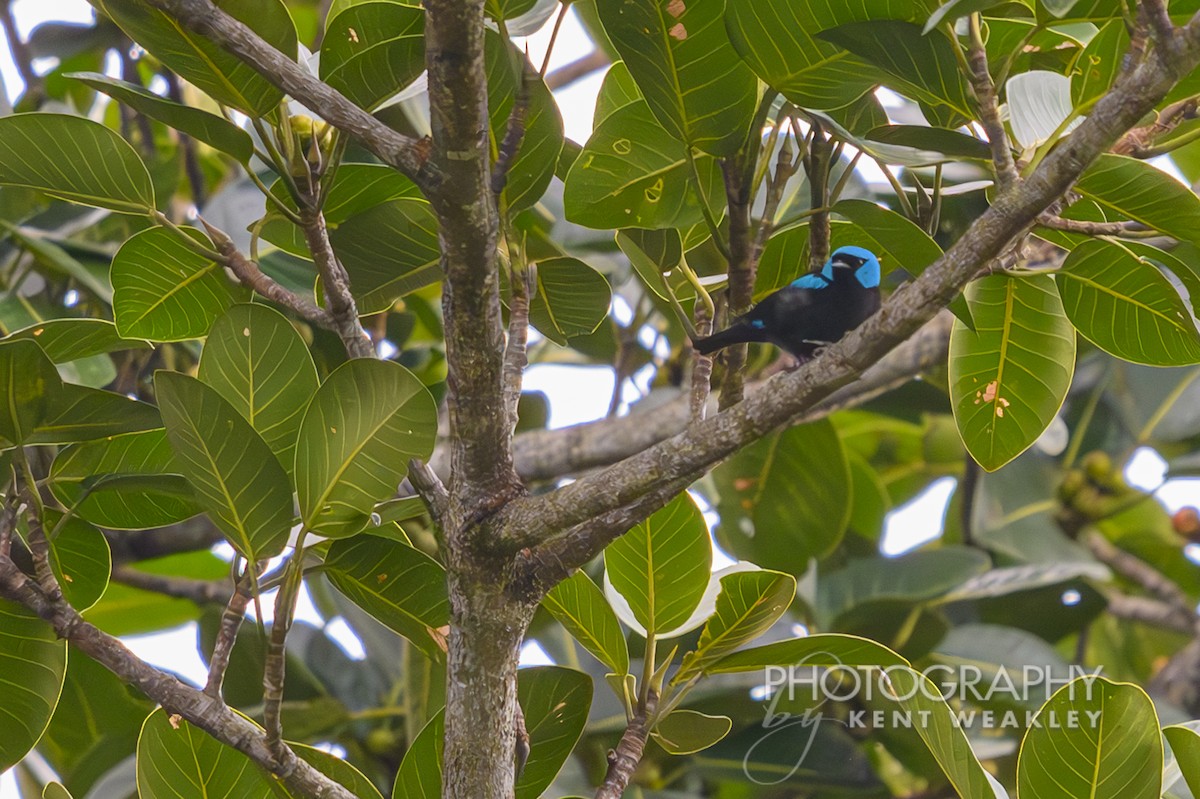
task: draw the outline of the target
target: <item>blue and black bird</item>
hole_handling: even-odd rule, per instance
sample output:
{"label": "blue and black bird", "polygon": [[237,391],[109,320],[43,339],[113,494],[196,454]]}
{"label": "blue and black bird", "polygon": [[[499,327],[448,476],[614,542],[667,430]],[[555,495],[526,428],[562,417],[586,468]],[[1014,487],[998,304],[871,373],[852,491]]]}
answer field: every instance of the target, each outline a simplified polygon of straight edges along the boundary
{"label": "blue and black bird", "polygon": [[820,271],[806,274],[766,298],[724,330],[693,341],[696,351],[706,355],[733,344],[752,342],[767,342],[775,344],[803,362],[811,358],[817,349],[837,341],[877,311],[880,305],[881,269],[879,259],[870,251],[860,247],[849,246],[836,249]]}

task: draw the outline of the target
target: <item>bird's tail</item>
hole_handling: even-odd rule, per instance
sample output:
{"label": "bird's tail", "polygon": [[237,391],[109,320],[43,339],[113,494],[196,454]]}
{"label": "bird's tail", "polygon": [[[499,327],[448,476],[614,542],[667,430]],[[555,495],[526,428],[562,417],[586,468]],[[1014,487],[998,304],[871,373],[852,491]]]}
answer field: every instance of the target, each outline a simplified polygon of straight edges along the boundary
{"label": "bird's tail", "polygon": [[703,355],[708,355],[720,349],[736,344],[760,341],[764,340],[762,332],[742,319],[728,328],[707,337],[695,338],[692,343],[696,351]]}

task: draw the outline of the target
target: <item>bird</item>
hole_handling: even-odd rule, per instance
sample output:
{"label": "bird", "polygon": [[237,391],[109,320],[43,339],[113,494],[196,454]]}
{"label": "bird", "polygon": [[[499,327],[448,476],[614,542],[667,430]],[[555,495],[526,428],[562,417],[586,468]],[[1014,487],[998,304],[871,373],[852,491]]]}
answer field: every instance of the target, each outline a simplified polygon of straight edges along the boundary
{"label": "bird", "polygon": [[821,269],[804,275],[765,298],[744,315],[739,317],[728,327],[710,336],[693,339],[693,347],[704,356],[734,344],[752,342],[769,342],[792,354],[802,363],[812,358],[817,350],[837,341],[877,311],[880,306],[881,267],[879,258],[869,250],[853,245],[836,249]]}

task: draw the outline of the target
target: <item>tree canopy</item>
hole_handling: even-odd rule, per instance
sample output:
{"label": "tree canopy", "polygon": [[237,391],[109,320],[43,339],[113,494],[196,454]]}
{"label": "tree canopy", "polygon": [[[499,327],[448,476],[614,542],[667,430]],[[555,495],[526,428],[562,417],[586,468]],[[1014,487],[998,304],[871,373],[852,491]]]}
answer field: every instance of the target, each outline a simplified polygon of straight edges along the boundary
{"label": "tree canopy", "polygon": [[[1200,3],[1195,0],[703,0],[332,0],[94,0],[94,24],[43,23],[22,37],[6,1],[0,15],[24,88],[0,126],[0,768],[13,770],[23,797],[119,799],[713,797],[1190,797],[1200,791],[1200,520],[1195,507],[1167,507],[1124,471],[1133,456],[1161,459],[1166,478],[1200,473]],[[725,326],[851,244],[881,256],[884,303],[866,322],[804,364],[768,344],[736,345],[707,358],[690,341]],[[542,363],[612,372],[608,415],[571,428],[550,428],[548,396],[522,388],[525,369]],[[193,623],[209,677],[197,687],[135,657],[119,639]],[[887,520],[949,477],[954,486],[944,516],[894,555]],[[564,136],[564,88],[604,71],[587,140]],[[556,35],[573,16],[595,47],[550,70]],[[522,36],[553,30],[545,59],[531,59]],[[520,651],[535,642],[552,663],[518,669]],[[338,645],[337,626],[358,637],[361,658]],[[295,617],[306,596],[317,620]]]}

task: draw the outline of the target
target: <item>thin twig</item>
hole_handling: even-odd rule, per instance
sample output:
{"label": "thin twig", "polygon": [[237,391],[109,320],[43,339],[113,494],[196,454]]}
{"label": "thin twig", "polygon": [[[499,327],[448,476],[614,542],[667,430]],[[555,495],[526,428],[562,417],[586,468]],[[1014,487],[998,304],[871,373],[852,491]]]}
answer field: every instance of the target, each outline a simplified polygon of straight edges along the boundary
{"label": "thin twig", "polygon": [[370,358],[375,356],[374,346],[360,322],[356,303],[351,291],[349,276],[334,252],[330,243],[323,213],[319,207],[305,205],[300,212],[302,231],[320,275],[329,314],[350,358]]}
{"label": "thin twig", "polygon": [[523,58],[520,85],[507,121],[506,132],[498,148],[496,159],[491,172],[491,187],[493,194],[498,197],[502,194],[507,183],[508,173],[522,144],[525,133],[527,112],[529,107],[533,82],[539,79],[538,75],[532,71],[532,67],[527,58]]}
{"label": "thin twig", "polygon": [[0,0],[0,24],[8,41],[11,55],[21,79],[25,85],[25,97],[36,102],[30,103],[36,107],[44,95],[44,81],[34,70],[32,65],[33,57],[27,42],[22,39],[16,26],[11,10],[12,0]]}
{"label": "thin twig", "polygon": [[126,566],[119,566],[113,569],[112,579],[124,585],[173,597],[187,599],[198,604],[220,604],[225,602],[228,585],[224,580],[201,580],[189,578],[148,573]]}
{"label": "thin twig", "polygon": [[612,61],[602,49],[597,48],[590,53],[550,72],[545,77],[545,82],[548,88],[553,91],[563,88],[608,66]]}
{"label": "thin twig", "polygon": [[1139,234],[1160,235],[1157,231],[1149,230],[1141,223],[1132,221],[1112,222],[1100,222],[1068,219],[1047,213],[1038,216],[1038,224],[1044,227],[1067,232],[1078,233],[1090,236],[1112,236],[1139,237]]}
{"label": "thin twig", "polygon": [[[179,146],[184,158],[184,169],[191,191],[193,203],[197,208],[202,208],[206,200],[206,192],[203,172],[200,166],[195,141],[189,136],[181,132],[177,132]],[[178,103],[184,104],[180,83],[176,75],[171,70],[163,69],[160,73],[166,83],[168,97]]]}
{"label": "thin twig", "polygon": [[230,657],[251,598],[255,582],[254,577],[261,565],[247,563],[246,570],[238,580],[222,614],[209,665],[209,671],[204,693],[217,698],[221,696],[224,677],[230,661]]}
{"label": "thin twig", "polygon": [[991,76],[982,35],[980,13],[970,14],[970,44],[968,53],[971,70],[971,82],[980,112],[980,119],[989,142],[998,185],[1002,191],[1017,182],[1019,177],[1003,123],[1000,117],[996,92]]}
{"label": "thin twig", "polygon": [[530,301],[536,282],[536,264],[525,265],[514,261],[510,283],[511,293],[509,304],[508,340],[506,344],[502,377],[505,407],[514,430],[518,420],[518,408],[522,389],[523,373],[528,363],[527,352]]}
{"label": "thin twig", "polygon": [[284,743],[281,716],[286,670],[286,641],[293,619],[303,574],[303,552],[302,543],[297,546],[288,566],[286,578],[275,598],[274,615],[264,662],[263,685],[263,712],[267,748],[281,760],[286,756],[287,747]]}
{"label": "thin twig", "polygon": [[1083,541],[1092,555],[1122,576],[1138,585],[1157,598],[1171,606],[1181,613],[1194,616],[1194,605],[1178,584],[1149,564],[1112,543],[1099,532],[1092,531],[1083,536]]}

